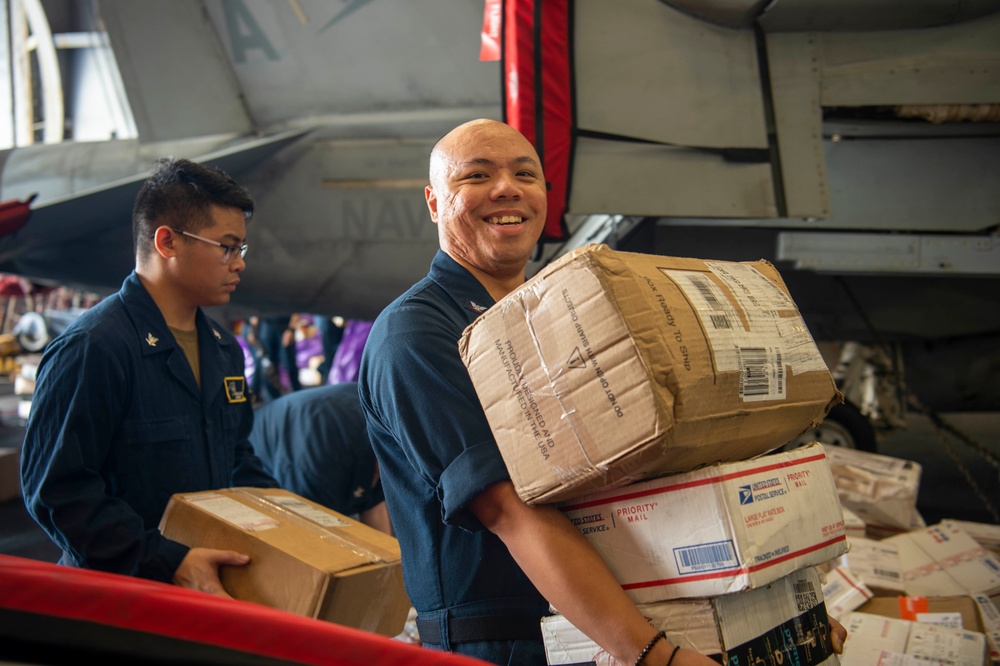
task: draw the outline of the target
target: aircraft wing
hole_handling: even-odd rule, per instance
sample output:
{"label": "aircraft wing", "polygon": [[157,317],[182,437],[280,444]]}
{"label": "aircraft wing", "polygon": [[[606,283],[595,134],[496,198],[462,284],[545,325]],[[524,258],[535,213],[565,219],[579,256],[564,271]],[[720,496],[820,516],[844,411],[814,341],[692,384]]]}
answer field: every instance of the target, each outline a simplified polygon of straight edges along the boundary
{"label": "aircraft wing", "polygon": [[[131,212],[138,189],[149,173],[143,172],[70,195],[52,200],[32,208],[28,220],[20,229],[0,237],[0,271],[23,275],[45,282],[50,281],[70,285],[85,285],[91,289],[102,285],[111,290],[115,290],[134,265],[131,223]],[[221,168],[239,181],[250,171],[259,167],[280,151],[309,133],[311,128],[284,131],[269,137],[246,139],[224,149],[188,158],[196,162]]]}

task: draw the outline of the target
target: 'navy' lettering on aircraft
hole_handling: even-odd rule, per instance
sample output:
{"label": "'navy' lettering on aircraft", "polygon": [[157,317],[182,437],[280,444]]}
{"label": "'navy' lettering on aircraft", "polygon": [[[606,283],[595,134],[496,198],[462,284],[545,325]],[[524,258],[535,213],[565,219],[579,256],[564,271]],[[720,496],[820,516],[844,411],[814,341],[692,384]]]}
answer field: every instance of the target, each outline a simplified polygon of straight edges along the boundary
{"label": "'navy' lettering on aircraft", "polygon": [[422,200],[415,203],[385,199],[376,200],[368,199],[344,200],[342,208],[342,217],[347,237],[384,240],[389,239],[436,239],[436,227],[429,219]]}

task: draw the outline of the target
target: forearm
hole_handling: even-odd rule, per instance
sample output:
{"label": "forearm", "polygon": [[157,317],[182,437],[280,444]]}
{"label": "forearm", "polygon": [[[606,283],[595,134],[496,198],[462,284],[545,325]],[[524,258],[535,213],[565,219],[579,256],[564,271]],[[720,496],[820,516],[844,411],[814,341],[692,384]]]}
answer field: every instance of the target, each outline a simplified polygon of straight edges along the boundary
{"label": "forearm", "polygon": [[[546,599],[575,626],[589,636],[621,662],[631,664],[656,632],[623,590],[600,556],[572,524],[557,509],[548,506],[530,507],[517,500],[517,504],[512,503],[509,496],[500,503],[480,504],[481,495],[473,509],[484,523],[503,540],[517,563]],[[660,640],[645,662],[649,664],[665,664],[673,647],[669,642]],[[508,483],[494,485],[487,493],[514,493],[513,486]]]}

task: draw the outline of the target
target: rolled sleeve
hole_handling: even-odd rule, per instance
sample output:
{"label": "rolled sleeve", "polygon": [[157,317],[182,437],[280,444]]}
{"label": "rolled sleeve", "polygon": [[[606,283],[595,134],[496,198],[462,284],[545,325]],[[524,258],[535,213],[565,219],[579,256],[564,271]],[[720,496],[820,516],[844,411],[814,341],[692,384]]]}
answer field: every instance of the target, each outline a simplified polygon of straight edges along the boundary
{"label": "rolled sleeve", "polygon": [[490,440],[473,445],[462,451],[441,474],[438,486],[438,496],[442,506],[442,520],[446,523],[462,527],[474,531],[484,528],[468,509],[469,503],[494,483],[510,480],[508,471],[494,441]]}

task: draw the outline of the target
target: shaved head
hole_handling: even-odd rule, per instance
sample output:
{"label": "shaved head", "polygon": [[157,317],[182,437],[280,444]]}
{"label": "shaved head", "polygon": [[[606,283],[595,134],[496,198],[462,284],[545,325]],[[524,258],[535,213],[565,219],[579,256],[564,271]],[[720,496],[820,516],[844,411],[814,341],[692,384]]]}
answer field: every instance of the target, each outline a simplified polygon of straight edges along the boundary
{"label": "shaved head", "polygon": [[525,267],[541,234],[547,211],[547,192],[540,158],[531,143],[515,128],[496,120],[478,119],[460,125],[441,138],[432,149],[429,162],[429,183],[425,195],[432,221],[437,224],[441,248],[485,284],[496,287],[496,292],[507,291],[524,280]]}

